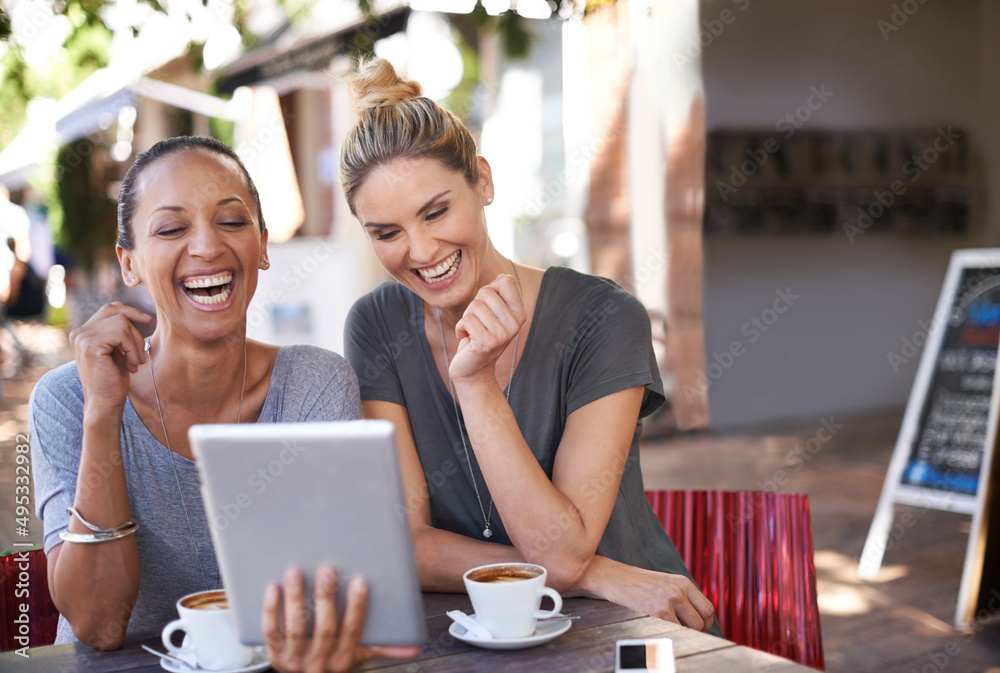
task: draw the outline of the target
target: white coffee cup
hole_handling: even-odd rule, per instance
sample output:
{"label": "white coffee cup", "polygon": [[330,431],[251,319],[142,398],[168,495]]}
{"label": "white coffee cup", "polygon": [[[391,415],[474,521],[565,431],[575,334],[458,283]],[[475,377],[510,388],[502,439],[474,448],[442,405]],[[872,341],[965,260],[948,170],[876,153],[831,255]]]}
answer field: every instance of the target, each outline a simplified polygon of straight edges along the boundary
{"label": "white coffee cup", "polygon": [[[537,619],[550,618],[558,614],[562,606],[562,598],[558,592],[545,586],[547,571],[543,566],[526,563],[502,563],[480,566],[469,570],[462,576],[478,621],[497,639],[510,639],[526,637],[534,633]],[[555,602],[552,610],[539,610],[543,596],[548,596]]]}
{"label": "white coffee cup", "polygon": [[[208,670],[220,670],[244,667],[250,663],[254,655],[254,648],[241,643],[237,636],[235,621],[224,590],[195,592],[179,599],[176,604],[180,618],[169,623],[162,632],[162,643],[170,653],[186,659],[193,655],[199,667]],[[176,631],[183,631],[186,635],[181,648],[173,644],[172,637]]]}

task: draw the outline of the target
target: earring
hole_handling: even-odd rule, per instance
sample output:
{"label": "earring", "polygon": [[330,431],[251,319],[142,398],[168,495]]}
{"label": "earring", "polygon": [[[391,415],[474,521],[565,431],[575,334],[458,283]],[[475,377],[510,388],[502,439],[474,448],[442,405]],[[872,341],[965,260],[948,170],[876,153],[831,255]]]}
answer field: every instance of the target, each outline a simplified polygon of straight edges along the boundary
{"label": "earring", "polygon": [[486,200],[486,204],[488,205],[492,203],[493,201],[493,197],[487,197]]}
{"label": "earring", "polygon": [[261,263],[261,269],[265,269],[269,268],[270,264],[269,260],[265,258]]}

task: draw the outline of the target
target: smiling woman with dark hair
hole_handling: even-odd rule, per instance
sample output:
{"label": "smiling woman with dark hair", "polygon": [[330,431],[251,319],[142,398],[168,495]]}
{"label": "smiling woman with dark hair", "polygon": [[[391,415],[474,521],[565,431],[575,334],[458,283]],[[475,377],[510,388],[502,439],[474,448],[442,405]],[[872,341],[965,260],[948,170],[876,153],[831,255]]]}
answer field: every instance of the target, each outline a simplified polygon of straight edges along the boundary
{"label": "smiling woman with dark hair", "polygon": [[[61,614],[57,643],[78,639],[101,650],[119,647],[127,633],[158,632],[176,616],[174,605],[180,596],[222,585],[186,431],[196,423],[251,423],[353,419],[360,416],[356,377],[340,355],[309,346],[276,347],[246,339],[247,310],[255,291],[259,271],[268,269],[267,236],[256,188],[236,154],[226,145],[208,138],[183,137],[162,141],[138,158],[125,176],[120,193],[118,256],[125,285],[146,287],[156,307],[156,330],[146,341],[136,327],[151,322],[151,316],[119,303],[108,304],[69,336],[76,360],[45,375],[32,393],[29,414],[38,516],[43,519],[51,595]],[[343,670],[375,654],[413,654],[413,650],[362,649],[356,644],[367,595],[363,580],[356,578],[348,586],[348,609],[342,625],[337,625],[334,605],[336,580],[332,568],[322,568],[317,577],[317,629],[327,637],[305,638],[303,579],[299,572],[286,573],[283,587],[269,587],[262,615],[270,662],[281,671]]]}

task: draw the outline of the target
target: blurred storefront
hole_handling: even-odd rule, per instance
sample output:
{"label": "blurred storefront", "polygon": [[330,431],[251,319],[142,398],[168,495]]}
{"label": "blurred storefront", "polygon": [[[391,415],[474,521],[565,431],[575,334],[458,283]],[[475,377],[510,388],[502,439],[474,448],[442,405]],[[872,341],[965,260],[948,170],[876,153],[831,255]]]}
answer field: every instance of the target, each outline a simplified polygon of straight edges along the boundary
{"label": "blurred storefront", "polygon": [[[708,391],[714,425],[733,426],[795,418],[819,419],[830,415],[904,406],[914,379],[918,357],[894,367],[892,357],[913,334],[927,335],[920,323],[931,319],[951,252],[957,248],[997,245],[997,189],[995,116],[1000,66],[994,37],[1000,16],[994,4],[962,0],[945,4],[899,3],[907,12],[858,0],[843,1],[822,10],[790,0],[755,3],[703,0],[700,19],[703,47],[694,39],[692,52],[700,55],[706,88],[708,145],[705,292],[706,351],[710,362],[721,361]],[[779,291],[794,297],[792,307],[778,315],[773,309]],[[735,342],[744,348],[735,361],[728,353]]]}

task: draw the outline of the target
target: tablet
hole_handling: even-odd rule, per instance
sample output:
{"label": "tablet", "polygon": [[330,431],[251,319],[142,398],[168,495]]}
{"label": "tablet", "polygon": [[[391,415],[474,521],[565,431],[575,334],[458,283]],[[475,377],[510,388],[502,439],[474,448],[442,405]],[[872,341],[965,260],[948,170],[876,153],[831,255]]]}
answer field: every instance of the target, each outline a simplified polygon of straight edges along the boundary
{"label": "tablet", "polygon": [[361,643],[368,645],[420,645],[426,641],[426,625],[412,541],[406,511],[392,422],[376,420],[323,423],[230,424],[192,425],[189,436],[200,474],[203,500],[221,574],[236,619],[239,638],[246,644],[263,644],[261,621],[264,589],[271,582],[280,583],[285,570],[293,565],[303,571],[307,601],[311,606],[316,568],[327,561],[338,570],[338,613],[343,616],[346,582],[360,572],[369,583],[369,601]]}

